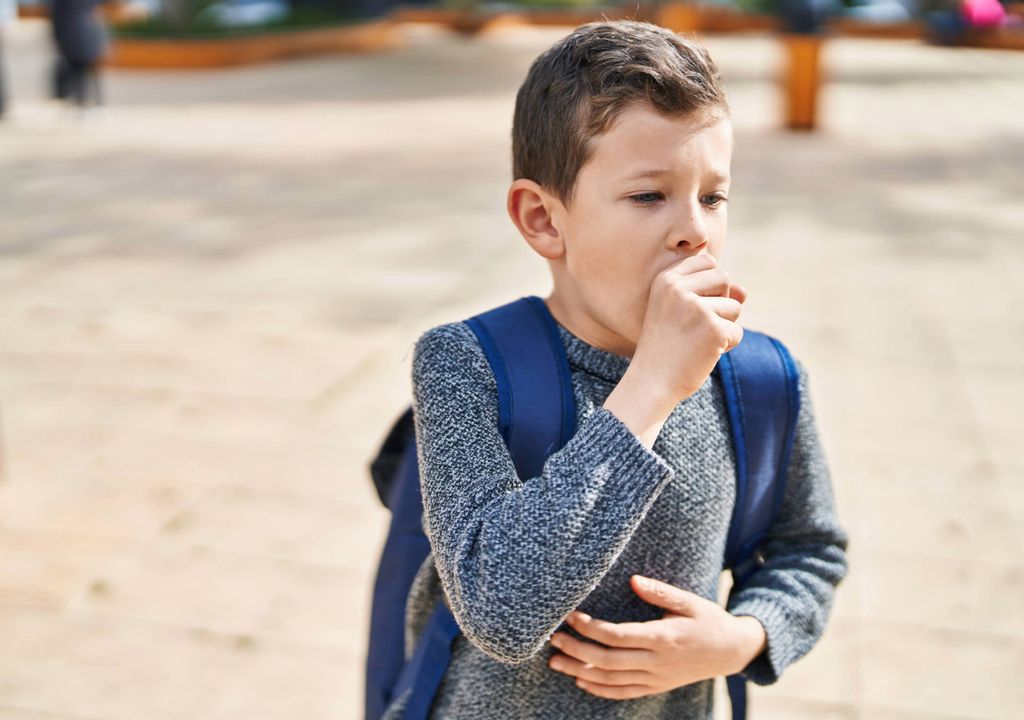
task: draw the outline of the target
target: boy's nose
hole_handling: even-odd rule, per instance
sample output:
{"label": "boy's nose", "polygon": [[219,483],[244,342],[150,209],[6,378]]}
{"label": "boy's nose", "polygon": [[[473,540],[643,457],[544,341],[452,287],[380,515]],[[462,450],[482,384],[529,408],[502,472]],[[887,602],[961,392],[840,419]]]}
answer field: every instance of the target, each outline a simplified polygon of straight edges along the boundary
{"label": "boy's nose", "polygon": [[705,232],[697,233],[692,231],[681,237],[675,236],[674,240],[670,242],[672,250],[676,252],[685,252],[687,256],[694,255],[705,249],[708,245],[709,239]]}
{"label": "boy's nose", "polygon": [[707,246],[709,239],[707,227],[700,217],[699,210],[695,213],[691,212],[687,217],[683,218],[675,233],[671,235],[669,241],[674,252],[685,252],[689,255],[697,254]]}

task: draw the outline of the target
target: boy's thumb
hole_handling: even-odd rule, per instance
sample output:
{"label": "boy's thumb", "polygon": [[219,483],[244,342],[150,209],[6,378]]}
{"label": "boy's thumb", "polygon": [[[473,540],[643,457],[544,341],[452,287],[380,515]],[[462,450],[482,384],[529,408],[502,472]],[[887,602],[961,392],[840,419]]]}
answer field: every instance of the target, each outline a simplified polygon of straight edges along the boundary
{"label": "boy's thumb", "polygon": [[647,602],[680,615],[693,616],[696,609],[692,593],[672,585],[650,578],[638,575],[632,575],[631,580],[634,590],[640,598]]}

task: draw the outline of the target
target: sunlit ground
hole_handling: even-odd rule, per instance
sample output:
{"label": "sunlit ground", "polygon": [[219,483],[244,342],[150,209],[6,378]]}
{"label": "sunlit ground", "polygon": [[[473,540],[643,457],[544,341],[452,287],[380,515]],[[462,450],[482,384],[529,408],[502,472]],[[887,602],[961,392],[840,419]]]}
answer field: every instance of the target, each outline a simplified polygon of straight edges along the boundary
{"label": "sunlit ground", "polygon": [[[428,27],[408,28],[406,48],[385,55],[323,58],[209,73],[108,72],[106,115],[79,122],[46,99],[49,50],[46,26],[37,21],[8,28],[5,53],[12,111],[0,128],[0,713],[3,720],[359,718],[370,586],[388,518],[372,491],[365,464],[409,397],[410,348],[422,330],[549,287],[546,265],[522,242],[504,213],[513,96],[532,58],[567,31],[518,29],[468,40]],[[1024,460],[1019,445],[1024,399],[1024,53],[934,48],[907,41],[832,41],[825,47],[820,133],[782,133],[778,43],[770,37],[706,38],[726,78],[737,136],[726,267],[750,292],[743,323],[782,337],[808,367],[842,521],[851,533],[850,567],[822,642],[772,687],[751,689],[757,720],[1019,718],[1024,712]]]}

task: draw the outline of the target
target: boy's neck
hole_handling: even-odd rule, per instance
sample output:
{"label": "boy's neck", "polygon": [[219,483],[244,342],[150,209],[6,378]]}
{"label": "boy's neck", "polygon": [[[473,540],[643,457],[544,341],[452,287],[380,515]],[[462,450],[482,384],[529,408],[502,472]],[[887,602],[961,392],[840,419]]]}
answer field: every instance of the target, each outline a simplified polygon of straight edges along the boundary
{"label": "boy's neck", "polygon": [[631,359],[635,351],[635,344],[615,333],[591,317],[575,303],[564,302],[557,291],[553,291],[544,301],[549,311],[556,321],[574,335],[593,347]]}

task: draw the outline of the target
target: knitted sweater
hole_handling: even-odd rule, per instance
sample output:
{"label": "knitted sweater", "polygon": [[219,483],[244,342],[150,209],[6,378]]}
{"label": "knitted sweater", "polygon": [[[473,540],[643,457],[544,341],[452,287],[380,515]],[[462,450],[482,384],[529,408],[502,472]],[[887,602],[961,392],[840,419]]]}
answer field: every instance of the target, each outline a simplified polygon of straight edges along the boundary
{"label": "knitted sweater", "polygon": [[[431,327],[415,344],[412,367],[414,417],[426,533],[432,549],[413,582],[406,610],[406,655],[408,659],[437,601],[444,597],[462,630],[431,710],[431,719],[476,720],[591,718],[710,720],[713,716],[713,679],[637,699],[611,700],[578,689],[572,677],[549,668],[550,637],[557,629],[581,638],[563,619],[574,609],[611,622],[656,620],[665,610],[641,601],[628,584],[631,574],[650,576],[716,601],[735,493],[733,447],[719,380],[710,376],[697,392],[676,405],[650,451],[603,403],[627,369],[631,359],[592,346],[557,323],[569,362],[577,409],[577,430],[571,439],[545,462],[540,476],[521,482],[499,431],[496,381],[474,333],[462,321]],[[797,360],[802,401],[780,515],[761,550],[765,563],[725,607],[735,615],[752,615],[765,626],[768,647],[743,670],[747,678],[760,686],[774,683],[785,668],[811,650],[825,628],[836,588],[847,572],[847,534],[837,521],[829,472],[818,437],[804,366]],[[408,695],[392,699],[384,720],[400,720]]]}

